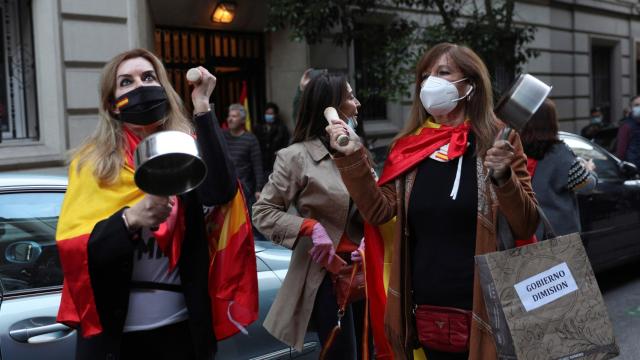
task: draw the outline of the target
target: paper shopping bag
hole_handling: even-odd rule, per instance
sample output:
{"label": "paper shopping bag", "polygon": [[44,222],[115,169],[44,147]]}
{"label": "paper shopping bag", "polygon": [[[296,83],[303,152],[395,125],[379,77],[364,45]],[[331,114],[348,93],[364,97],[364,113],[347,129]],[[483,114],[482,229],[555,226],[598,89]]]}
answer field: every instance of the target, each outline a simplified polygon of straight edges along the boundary
{"label": "paper shopping bag", "polygon": [[575,233],[520,247],[476,256],[476,262],[481,280],[481,284],[491,326],[493,330],[499,358],[536,360],[549,359],[611,359],[619,354],[609,316],[579,234]]}

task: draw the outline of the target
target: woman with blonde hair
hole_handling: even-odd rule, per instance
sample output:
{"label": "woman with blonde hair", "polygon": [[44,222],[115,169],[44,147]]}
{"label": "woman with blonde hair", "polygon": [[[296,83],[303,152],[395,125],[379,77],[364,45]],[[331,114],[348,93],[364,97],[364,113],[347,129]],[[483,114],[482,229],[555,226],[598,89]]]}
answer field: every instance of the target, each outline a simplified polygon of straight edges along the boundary
{"label": "woman with blonde hair", "polygon": [[[370,294],[372,326],[378,354],[392,353],[397,359],[413,359],[413,349],[421,346],[429,360],[450,359],[496,359],[495,348],[474,263],[474,255],[496,251],[496,220],[499,213],[503,214],[516,238],[526,239],[531,237],[538,223],[535,200],[526,167],[526,160],[518,135],[512,132],[506,140],[498,140],[504,126],[492,111],[493,99],[489,74],[482,60],[468,47],[443,43],[430,48],[416,66],[415,97],[407,124],[395,140],[378,183],[372,177],[365,151],[359,143],[352,141],[345,145],[338,144],[337,137],[348,132],[343,122],[335,121],[327,127],[332,146],[338,153],[334,158],[344,183],[362,215],[370,224],[379,225],[397,217],[392,244],[391,267],[386,294],[381,308],[374,303],[375,294]],[[367,237],[367,264],[384,261],[369,256],[369,249],[376,245]],[[375,321],[383,317],[375,309],[384,309],[384,324]],[[379,336],[383,325],[385,336]]]}
{"label": "woman with blonde hair", "polygon": [[[56,236],[65,278],[58,321],[79,328],[76,357],[80,359],[116,358],[121,359],[211,359],[215,353],[216,345],[208,283],[210,258],[205,227],[204,209],[230,201],[236,195],[236,176],[225,149],[217,123],[209,107],[209,99],[217,80],[205,68],[199,67],[202,80],[194,86],[192,93],[194,112],[193,121],[186,115],[181,100],[170,84],[164,67],[156,56],[144,49],[135,49],[118,54],[104,67],[100,81],[99,123],[96,130],[73,155],[69,170],[69,184],[62,208]],[[136,145],[148,136],[163,130],[175,130],[195,135],[203,158],[209,171],[202,185],[184,195],[167,197],[145,194],[135,185],[133,156]]]}

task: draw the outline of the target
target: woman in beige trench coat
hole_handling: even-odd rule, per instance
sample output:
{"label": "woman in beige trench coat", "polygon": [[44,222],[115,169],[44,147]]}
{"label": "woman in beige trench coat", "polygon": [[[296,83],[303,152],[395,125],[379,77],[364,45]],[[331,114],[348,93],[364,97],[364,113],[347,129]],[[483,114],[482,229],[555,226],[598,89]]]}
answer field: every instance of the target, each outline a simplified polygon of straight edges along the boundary
{"label": "woman in beige trench coat", "polygon": [[[347,262],[360,261],[358,249],[363,234],[362,223],[345,187],[329,151],[328,138],[325,131],[327,122],[323,114],[325,107],[335,107],[343,121],[354,123],[359,104],[344,76],[325,74],[311,80],[304,92],[292,144],[278,152],[273,171],[258,200],[253,207],[253,222],[260,232],[278,244],[294,250],[288,271],[281,288],[264,322],[264,326],[274,337],[298,350],[302,349],[306,331],[311,322],[318,333],[321,343],[325,343],[337,321],[338,305],[327,269],[340,257]],[[327,359],[355,359],[357,355],[356,339],[352,309],[349,305],[342,321],[342,329],[328,349]],[[298,214],[293,214],[289,209],[296,209]]]}

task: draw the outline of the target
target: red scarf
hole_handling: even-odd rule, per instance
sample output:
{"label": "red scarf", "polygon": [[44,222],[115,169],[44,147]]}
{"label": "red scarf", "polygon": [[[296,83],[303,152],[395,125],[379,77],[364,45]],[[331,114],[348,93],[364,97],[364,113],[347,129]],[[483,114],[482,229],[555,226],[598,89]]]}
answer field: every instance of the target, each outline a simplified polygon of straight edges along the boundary
{"label": "red scarf", "polygon": [[528,158],[527,161],[527,169],[529,173],[531,178],[533,179],[534,174],[537,167],[538,160],[537,160],[533,158]]}
{"label": "red scarf", "polygon": [[446,125],[437,124],[428,119],[423,126],[415,133],[404,137],[397,141],[391,150],[386,162],[381,176],[379,181],[379,185],[383,185],[408,171],[425,158],[429,156],[444,145],[449,144],[448,151],[448,158],[451,160],[463,155],[467,148],[468,140],[468,134],[471,127],[470,122],[466,121],[462,124],[454,127]]}

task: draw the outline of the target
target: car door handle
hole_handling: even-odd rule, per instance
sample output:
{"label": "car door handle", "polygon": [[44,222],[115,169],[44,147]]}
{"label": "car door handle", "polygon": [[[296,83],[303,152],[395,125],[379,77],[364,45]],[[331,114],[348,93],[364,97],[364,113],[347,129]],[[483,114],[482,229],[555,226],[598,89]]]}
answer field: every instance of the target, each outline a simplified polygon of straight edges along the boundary
{"label": "car door handle", "polygon": [[36,343],[42,343],[57,340],[69,334],[73,329],[63,324],[57,323],[48,325],[24,328],[11,330],[9,334],[13,339],[19,342]]}

